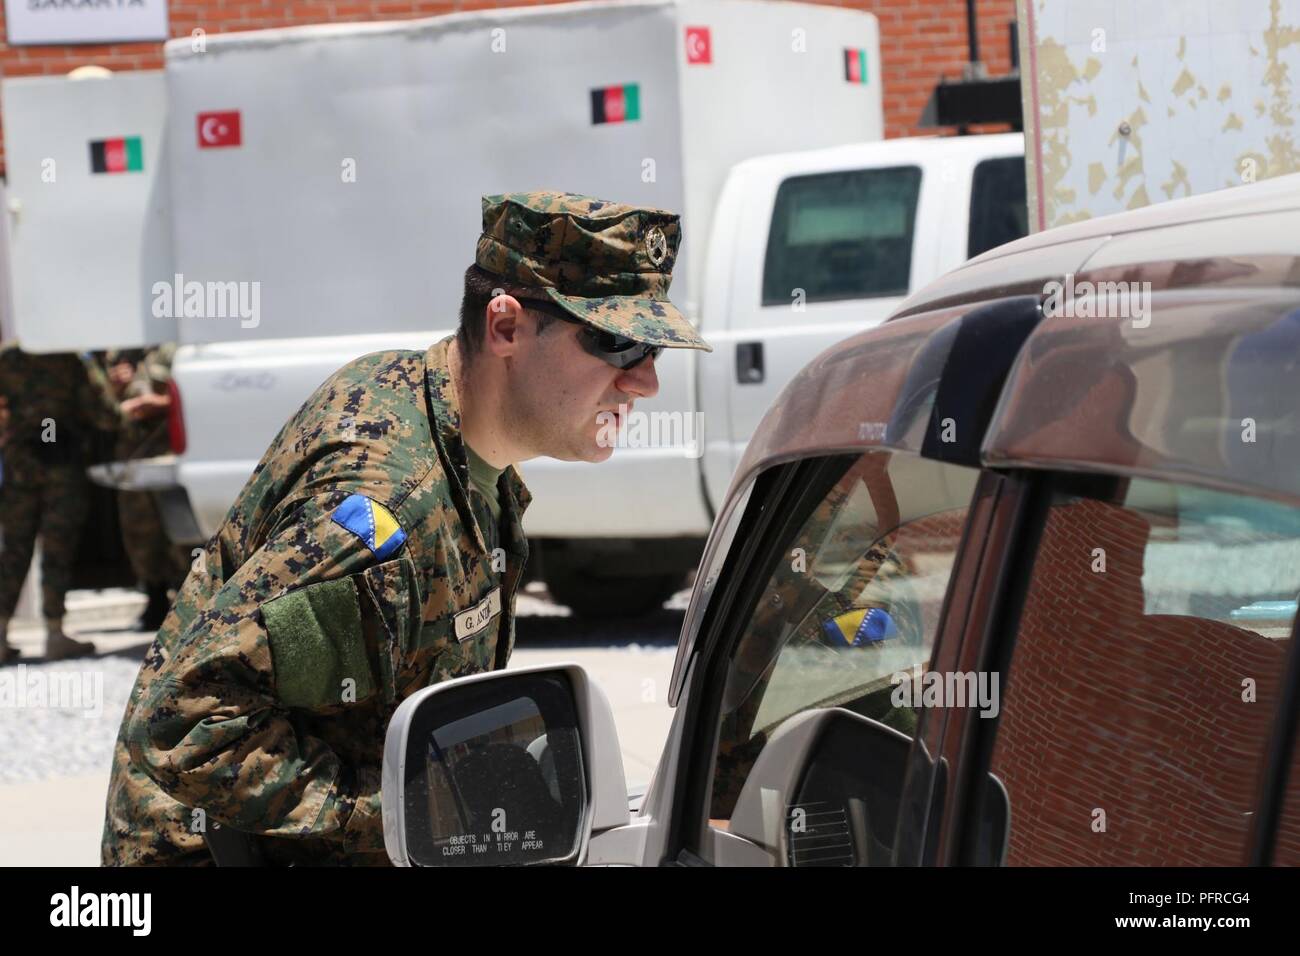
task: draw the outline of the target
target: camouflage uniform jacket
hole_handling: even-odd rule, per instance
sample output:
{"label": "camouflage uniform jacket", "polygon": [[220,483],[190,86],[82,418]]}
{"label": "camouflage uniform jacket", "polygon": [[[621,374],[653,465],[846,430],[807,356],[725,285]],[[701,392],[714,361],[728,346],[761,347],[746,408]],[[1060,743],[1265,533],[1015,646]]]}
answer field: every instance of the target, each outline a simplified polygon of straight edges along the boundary
{"label": "camouflage uniform jacket", "polygon": [[116,430],[121,422],[115,403],[107,397],[107,380],[100,370],[71,353],[38,354],[22,352],[15,344],[0,345],[0,396],[8,401],[9,423],[1,442],[8,481],[40,484],[48,477],[46,470],[51,465],[83,466],[89,429]]}
{"label": "camouflage uniform jacket", "polygon": [[528,552],[520,519],[531,497],[512,467],[500,478],[501,523],[489,528],[471,487],[446,339],[425,352],[371,354],[347,365],[324,383],[280,432],[189,575],[172,611],[147,654],[128,704],[116,747],[103,840],[105,864],[208,863],[201,830],[215,822],[271,838],[256,841],[270,863],[385,863],[379,788],[383,741],[388,720],[402,699],[436,681],[505,666],[513,646],[513,599]]}
{"label": "camouflage uniform jacket", "polygon": [[[176,349],[176,343],[166,343],[149,349],[109,350],[103,363],[109,368],[121,361],[128,361],[136,366],[135,375],[120,398],[124,400],[147,394],[166,394],[171,377],[171,369]],[[170,450],[166,415],[141,421],[129,420],[124,422],[119,430],[115,453],[118,460],[142,458],[165,454]]]}

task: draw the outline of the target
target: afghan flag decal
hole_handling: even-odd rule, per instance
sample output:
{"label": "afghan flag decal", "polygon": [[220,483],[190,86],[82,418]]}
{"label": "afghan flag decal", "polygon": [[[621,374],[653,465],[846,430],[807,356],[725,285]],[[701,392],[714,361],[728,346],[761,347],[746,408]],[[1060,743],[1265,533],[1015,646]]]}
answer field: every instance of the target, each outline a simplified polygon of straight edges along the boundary
{"label": "afghan flag decal", "polygon": [[639,100],[639,84],[634,83],[624,85],[591,90],[592,125],[636,121],[640,119]]}
{"label": "afghan flag decal", "polygon": [[113,139],[90,141],[91,173],[111,173],[138,172],[143,170],[143,159],[142,142],[139,136]]}
{"label": "afghan flag decal", "polygon": [[846,49],[844,50],[845,72],[845,78],[848,82],[864,84],[868,83],[867,54],[865,49]]}

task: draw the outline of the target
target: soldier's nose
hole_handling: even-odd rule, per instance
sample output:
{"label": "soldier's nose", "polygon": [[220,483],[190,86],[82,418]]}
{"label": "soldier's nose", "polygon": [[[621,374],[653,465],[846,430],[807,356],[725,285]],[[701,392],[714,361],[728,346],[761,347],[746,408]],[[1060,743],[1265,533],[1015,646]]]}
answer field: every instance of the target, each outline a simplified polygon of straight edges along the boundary
{"label": "soldier's nose", "polygon": [[648,357],[633,367],[622,371],[615,383],[616,387],[634,396],[646,398],[653,398],[659,390],[659,385],[654,357]]}

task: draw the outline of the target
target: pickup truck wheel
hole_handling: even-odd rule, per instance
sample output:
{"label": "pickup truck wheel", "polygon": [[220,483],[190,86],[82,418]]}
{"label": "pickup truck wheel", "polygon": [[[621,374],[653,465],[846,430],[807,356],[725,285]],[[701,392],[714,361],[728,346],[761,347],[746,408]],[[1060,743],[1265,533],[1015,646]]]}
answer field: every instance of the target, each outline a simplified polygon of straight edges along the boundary
{"label": "pickup truck wheel", "polygon": [[640,616],[658,610],[680,585],[683,579],[679,574],[665,574],[634,577],[605,577],[588,570],[548,562],[541,574],[554,601],[569,607],[575,616],[596,619],[611,619]]}

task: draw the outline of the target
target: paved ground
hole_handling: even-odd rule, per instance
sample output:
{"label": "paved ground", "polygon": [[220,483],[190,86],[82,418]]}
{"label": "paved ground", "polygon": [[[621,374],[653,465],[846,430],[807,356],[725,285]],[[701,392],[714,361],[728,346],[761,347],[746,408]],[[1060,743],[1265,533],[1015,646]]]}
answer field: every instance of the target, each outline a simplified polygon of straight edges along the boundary
{"label": "paved ground", "polygon": [[[128,592],[82,592],[69,596],[68,630],[80,638],[95,640],[99,654],[91,659],[50,663],[41,661],[43,631],[16,624],[9,639],[24,651],[23,664],[0,669],[0,865],[96,865],[110,755],[127,696],[152,635],[130,628],[144,599]],[[645,785],[657,761],[673,714],[665,701],[687,592],[678,594],[657,613],[632,622],[597,624],[574,621],[565,608],[550,603],[541,585],[533,584],[518,600],[517,646],[511,667],[560,662],[581,663],[610,698],[618,727],[629,788]]]}

